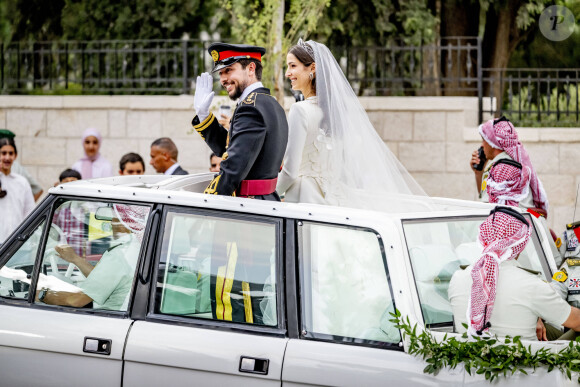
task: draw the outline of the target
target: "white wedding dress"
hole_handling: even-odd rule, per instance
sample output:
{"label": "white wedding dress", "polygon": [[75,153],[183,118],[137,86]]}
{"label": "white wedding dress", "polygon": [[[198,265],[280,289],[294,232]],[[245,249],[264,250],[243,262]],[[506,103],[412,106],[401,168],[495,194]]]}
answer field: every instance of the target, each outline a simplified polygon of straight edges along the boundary
{"label": "white wedding dress", "polygon": [[279,175],[277,187],[277,192],[285,194],[285,200],[289,202],[297,202],[323,204],[338,204],[336,194],[340,194],[336,190],[328,191],[331,183],[330,168],[330,161],[328,145],[323,139],[327,138],[321,133],[320,126],[323,114],[318,104],[318,100],[315,96],[294,104],[290,109],[288,118],[289,126],[289,141],[284,159],[283,168]]}
{"label": "white wedding dress", "polygon": [[416,196],[428,196],[387,147],[377,133],[338,64],[326,46],[312,41],[306,43],[299,41],[314,57],[316,64],[316,96],[292,105],[288,116],[289,136],[283,167],[278,177],[277,192],[285,196],[285,201],[334,205],[394,212],[414,210]]}

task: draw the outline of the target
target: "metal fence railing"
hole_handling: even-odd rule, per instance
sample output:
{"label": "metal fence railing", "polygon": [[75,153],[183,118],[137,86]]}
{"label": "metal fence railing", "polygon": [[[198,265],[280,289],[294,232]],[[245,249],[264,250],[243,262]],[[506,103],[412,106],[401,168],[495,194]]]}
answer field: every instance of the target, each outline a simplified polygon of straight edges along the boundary
{"label": "metal fence railing", "polygon": [[504,114],[521,126],[531,125],[554,126],[578,126],[580,122],[579,86],[580,80],[580,69],[551,69],[513,68],[511,69],[483,69],[483,83],[488,86],[487,96],[496,102],[488,109],[482,111],[497,117]]}
{"label": "metal fence railing", "polygon": [[358,95],[432,95],[477,94],[481,87],[478,71],[481,67],[481,40],[476,37],[446,37],[433,44],[407,45],[398,40],[393,41],[385,47],[333,47],[332,51]]}
{"label": "metal fence railing", "polygon": [[[484,114],[496,116],[505,114],[518,125],[580,126],[578,89],[580,69],[482,69],[482,50],[481,39],[474,37],[445,37],[432,44],[407,45],[400,40],[394,40],[384,47],[330,47],[356,93],[362,96],[477,96],[479,100],[479,116],[481,121]],[[196,76],[211,67],[212,60],[206,50],[210,42],[195,40],[127,40],[123,41],[82,41],[18,42],[0,45],[0,94],[187,94],[191,92],[192,82]],[[493,102],[484,106],[483,101],[486,97]]]}
{"label": "metal fence railing", "polygon": [[3,93],[57,92],[62,91],[85,93],[132,94],[189,93],[192,76],[205,68],[205,63],[211,60],[206,50],[208,42],[188,40],[133,40],[129,41],[75,41],[53,42],[19,42],[1,46],[0,65],[0,85]]}

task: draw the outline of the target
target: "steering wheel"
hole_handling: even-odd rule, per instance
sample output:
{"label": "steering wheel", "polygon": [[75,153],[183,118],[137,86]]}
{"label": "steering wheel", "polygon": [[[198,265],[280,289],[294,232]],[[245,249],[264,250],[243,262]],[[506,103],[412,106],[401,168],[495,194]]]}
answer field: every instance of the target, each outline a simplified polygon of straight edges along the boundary
{"label": "steering wheel", "polygon": [[48,234],[49,239],[51,239],[56,244],[66,244],[67,240],[65,234],[61,228],[57,225],[53,223],[50,227]]}
{"label": "steering wheel", "polygon": [[67,282],[72,283],[71,277],[74,270],[76,266],[72,263],[69,263],[65,274],[60,274],[58,267],[58,259],[60,258],[58,254],[54,248],[51,248],[47,250],[46,249],[44,258],[45,262],[48,258],[52,272],[52,275],[61,279]]}

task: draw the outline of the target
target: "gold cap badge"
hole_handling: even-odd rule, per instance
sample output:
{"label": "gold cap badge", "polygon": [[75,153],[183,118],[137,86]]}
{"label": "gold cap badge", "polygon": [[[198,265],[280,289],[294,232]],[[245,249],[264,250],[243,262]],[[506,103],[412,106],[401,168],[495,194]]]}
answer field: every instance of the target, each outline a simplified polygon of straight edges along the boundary
{"label": "gold cap badge", "polygon": [[219,58],[219,55],[217,51],[215,50],[214,49],[211,53],[212,58],[214,62],[217,62]]}

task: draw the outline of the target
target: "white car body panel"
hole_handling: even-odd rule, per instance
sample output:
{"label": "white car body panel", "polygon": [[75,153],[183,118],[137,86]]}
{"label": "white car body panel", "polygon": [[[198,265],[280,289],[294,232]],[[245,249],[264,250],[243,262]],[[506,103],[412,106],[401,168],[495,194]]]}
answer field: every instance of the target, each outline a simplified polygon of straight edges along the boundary
{"label": "white car body panel", "polygon": [[[58,312],[42,309],[33,309],[0,305],[0,386],[109,386],[120,385],[122,373],[122,361],[126,336],[132,323],[129,319],[105,317],[95,315]],[[111,354],[107,356],[83,352],[84,337],[93,337],[111,340]]]}
{"label": "white car body panel", "polygon": [[[125,355],[124,386],[162,385],[177,386],[205,385],[268,386],[279,386],[281,377],[284,353],[288,339],[238,332],[230,332],[190,326],[182,326],[141,321],[137,321],[132,328],[129,336]],[[246,357],[269,360],[268,375],[244,373],[239,371],[241,357]]]}
{"label": "white car body panel", "polygon": [[402,351],[390,349],[381,349],[304,340],[296,340],[292,339],[288,344],[284,361],[284,369],[282,379],[282,386],[300,386],[309,385],[332,386],[383,386],[387,385],[398,386],[462,386],[464,377],[462,370],[458,369],[441,372],[438,376],[423,374],[424,362]]}

